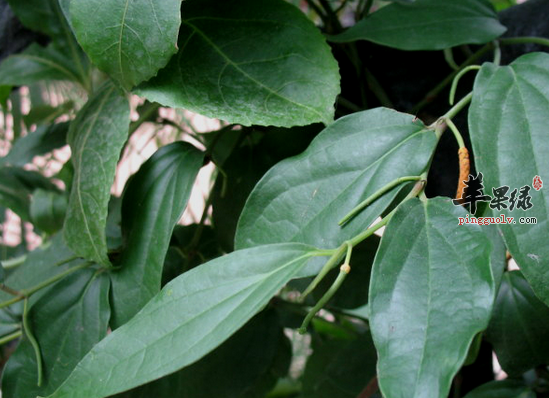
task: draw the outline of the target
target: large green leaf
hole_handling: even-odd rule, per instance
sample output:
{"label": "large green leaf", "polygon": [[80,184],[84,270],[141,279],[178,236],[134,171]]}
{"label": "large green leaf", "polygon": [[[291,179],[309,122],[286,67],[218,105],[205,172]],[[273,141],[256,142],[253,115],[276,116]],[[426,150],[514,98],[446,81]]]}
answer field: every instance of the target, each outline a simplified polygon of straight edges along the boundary
{"label": "large green leaf", "polygon": [[[476,169],[484,174],[485,194],[493,196],[492,189],[507,185],[509,189],[506,196],[510,198],[512,190],[530,186],[530,193],[532,208],[526,211],[516,207],[512,212],[509,208],[494,212],[495,217],[501,214],[514,218],[514,224],[499,224],[509,251],[521,268],[522,272],[540,299],[549,305],[549,246],[542,244],[540,239],[549,234],[549,197],[543,188],[537,192],[531,186],[534,176],[540,176],[543,181],[549,181],[549,159],[546,155],[549,150],[548,130],[549,112],[545,111],[549,104],[549,54],[533,53],[521,57],[508,66],[498,67],[489,63],[484,64],[476,78],[469,118],[469,126],[475,159]],[[536,225],[520,224],[518,217],[534,217],[538,220]]]}
{"label": "large green leaf", "polygon": [[493,346],[501,366],[508,374],[519,376],[524,372],[538,365],[549,363],[549,342],[547,338],[549,334],[549,308],[534,295],[531,288],[519,271],[505,273],[495,304],[492,318],[486,336]]}
{"label": "large green leaf", "polygon": [[160,289],[163,264],[174,227],[185,209],[198,172],[202,166],[204,154],[189,143],[177,142],[160,149],[149,159],[131,179],[123,197],[122,208],[122,230],[125,237],[125,246],[120,263],[120,271],[113,273],[113,326],[117,327],[126,322],[138,312]]}
{"label": "large green leaf", "polygon": [[0,65],[0,85],[9,85],[14,86],[23,85],[27,85],[44,80],[66,80],[80,82],[80,77],[72,61],[63,54],[58,51],[51,45],[45,48],[33,43],[22,53],[13,55],[5,59]]}
{"label": "large green leaf", "polygon": [[181,0],[71,0],[70,6],[71,20],[78,40],[90,58],[98,67],[120,83],[124,88],[128,89],[156,75],[157,71],[166,65],[177,49],[177,40],[180,21],[180,10]]}
{"label": "large green leaf", "polygon": [[[218,348],[197,362],[182,370],[146,385],[119,395],[115,398],[161,398],[184,397],[247,398],[264,398],[278,377],[284,376],[288,370],[291,357],[291,347],[280,325],[278,317],[273,311],[267,311],[259,314]],[[214,374],[215,382],[211,382]]]}
{"label": "large green leaf", "polygon": [[467,394],[464,398],[536,398],[536,394],[526,386],[525,386],[523,382],[519,380],[515,380],[507,379],[509,380],[494,381],[484,384]]}
{"label": "large green leaf", "polygon": [[314,248],[300,244],[289,243],[264,246],[234,252],[197,267],[170,282],[129,322],[117,329],[92,349],[58,390],[49,397],[54,398],[100,398],[135,387],[176,371],[198,360],[218,346],[240,328],[270,300],[274,294],[302,269],[310,258],[316,254]]}
{"label": "large green leaf", "polygon": [[43,296],[29,311],[30,326],[40,347],[44,371],[44,379],[41,387],[37,387],[37,364],[32,345],[27,337],[23,338],[14,354],[10,357],[2,376],[2,397],[7,398],[34,398],[39,394],[45,395],[53,392],[70,373],[83,356],[99,341],[106,335],[110,312],[109,303],[109,279],[107,275],[91,269],[84,269],[75,273],[58,283]]}
{"label": "large green leaf", "polygon": [[137,93],[153,101],[172,107],[182,107],[207,116],[223,119],[231,123],[285,126],[304,125],[319,121],[329,123],[333,119],[335,98],[339,92],[339,77],[337,64],[323,38],[312,22],[295,7],[281,0],[225,0],[186,0],[181,7],[183,17],[179,43],[180,51],[156,77],[139,88]]}
{"label": "large green leaf", "polygon": [[469,346],[474,336],[488,326],[495,292],[490,263],[491,243],[478,225],[458,225],[458,217],[465,217],[465,209],[453,205],[449,198],[436,198],[423,202],[415,198],[403,204],[390,221],[385,231],[374,264],[370,288],[369,304],[371,312],[370,324],[379,359],[378,366],[378,376],[381,390],[386,398],[443,397],[448,395],[452,379],[466,358]]}
{"label": "large green leaf", "polygon": [[30,205],[30,215],[33,225],[40,230],[50,234],[52,234],[58,231],[62,228],[67,206],[67,199],[65,195],[57,192],[42,190],[44,189],[36,189],[32,195]]}
{"label": "large green leaf", "polygon": [[32,161],[34,157],[45,154],[66,144],[66,138],[69,126],[69,123],[60,123],[49,126],[40,126],[34,131],[20,138],[14,143],[9,152],[5,157],[0,158],[0,164],[9,164],[15,166],[22,166]]}
{"label": "large green leaf", "polygon": [[335,247],[364,230],[388,207],[401,188],[393,190],[365,209],[343,227],[338,226],[338,221],[363,200],[385,185],[402,176],[419,175],[426,169],[437,141],[434,132],[426,129],[420,121],[414,121],[414,116],[383,108],[379,108],[346,116],[338,120],[318,135],[305,152],[297,156],[282,161],[269,170],[251,193],[240,218],[235,239],[235,247],[242,248],[271,243],[295,241],[328,248]]}
{"label": "large green leaf", "polygon": [[108,82],[103,85],[80,111],[70,127],[68,139],[72,152],[72,160],[74,167],[74,176],[64,228],[64,235],[68,245],[78,255],[102,264],[108,264],[105,230],[110,189],[114,179],[116,166],[122,148],[127,139],[128,134],[130,110],[128,100],[118,92],[112,83]]}
{"label": "large green leaf", "polygon": [[313,353],[307,360],[305,371],[302,378],[303,387],[302,398],[356,398],[376,374],[376,365],[377,355],[370,335],[366,333],[353,340],[339,340],[313,341]]}
{"label": "large green leaf", "polygon": [[359,40],[367,40],[380,44],[404,50],[439,50],[465,44],[483,44],[495,39],[505,32],[506,28],[499,23],[496,13],[488,0],[418,0],[408,4],[399,2],[384,7],[368,16],[346,31],[338,35],[329,37],[332,42],[349,42]]}

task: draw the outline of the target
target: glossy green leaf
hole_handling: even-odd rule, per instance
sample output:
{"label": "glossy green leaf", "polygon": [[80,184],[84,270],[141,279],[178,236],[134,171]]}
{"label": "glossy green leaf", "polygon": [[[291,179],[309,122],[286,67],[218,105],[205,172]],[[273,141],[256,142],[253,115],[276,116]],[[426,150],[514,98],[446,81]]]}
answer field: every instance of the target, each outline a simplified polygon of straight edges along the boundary
{"label": "glossy green leaf", "polygon": [[313,341],[313,353],[307,360],[305,371],[302,378],[303,390],[301,398],[356,398],[376,374],[376,364],[377,356],[370,334],[364,334],[353,340],[337,340]]}
{"label": "glossy green leaf", "polygon": [[[272,388],[277,378],[285,375],[289,367],[291,356],[291,347],[280,325],[278,318],[274,312],[268,311],[259,314],[218,348],[194,364],[178,372],[138,388],[116,396],[116,398],[161,398],[184,397],[249,398],[264,398],[266,393]],[[212,383],[212,376],[216,378]]]}
{"label": "glossy green leaf", "polygon": [[531,288],[519,271],[505,273],[494,307],[493,315],[486,336],[493,346],[500,364],[504,371],[511,375],[519,376],[524,372],[538,365],[549,363],[549,342],[547,338],[549,334],[549,308],[535,296]]}
{"label": "glossy green leaf", "polygon": [[195,268],[170,282],[132,319],[109,335],[92,349],[63,384],[50,398],[101,398],[135,387],[171,373],[193,363],[221,344],[267,304],[274,294],[300,271],[315,253],[314,248],[300,244],[290,243],[265,246],[233,252]]}
{"label": "glossy green leaf", "polygon": [[536,394],[531,390],[525,386],[523,382],[519,380],[514,380],[508,379],[506,380],[489,382],[475,389],[466,395],[465,398],[536,398]]}
{"label": "glossy green leaf", "polygon": [[108,264],[105,230],[108,204],[111,186],[114,180],[116,165],[128,134],[130,111],[128,100],[117,91],[113,84],[106,82],[79,112],[70,127],[68,139],[72,152],[72,160],[75,170],[64,228],[64,235],[68,245],[76,254],[101,264]]}
{"label": "glossy green leaf", "polygon": [[126,89],[130,89],[134,86],[156,75],[157,71],[166,65],[177,49],[177,40],[181,17],[180,12],[181,0],[71,0],[70,6],[71,20],[78,40],[90,58],[92,62],[116,80]]}
{"label": "glossy green leaf", "polygon": [[439,50],[465,44],[483,44],[495,39],[505,32],[506,28],[498,22],[497,15],[488,0],[418,0],[412,3],[393,3],[371,14],[343,33],[329,38],[332,42],[350,42],[358,40],[367,40],[380,44],[403,50]]}
{"label": "glossy green leaf", "polygon": [[366,229],[390,204],[402,187],[393,190],[371,205],[342,227],[337,224],[354,207],[385,185],[402,176],[419,175],[426,169],[437,141],[434,132],[426,129],[424,125],[413,116],[384,108],[378,108],[343,117],[328,127],[315,138],[306,151],[299,155],[282,161],[268,171],[252,192],[241,215],[236,233],[235,246],[241,248],[270,243],[296,241],[326,248],[335,247]]}
{"label": "glossy green leaf", "polygon": [[60,123],[49,126],[40,126],[34,131],[20,138],[14,143],[9,152],[5,157],[0,158],[0,164],[9,164],[15,166],[22,166],[32,161],[34,157],[48,153],[55,149],[62,147],[66,144],[66,138],[69,126],[69,123]]}
{"label": "glossy green leaf", "polygon": [[29,311],[30,326],[38,342],[42,356],[44,371],[44,379],[41,387],[37,387],[37,364],[32,346],[28,338],[23,337],[16,351],[9,359],[2,376],[2,397],[7,398],[34,398],[38,395],[45,395],[55,390],[70,373],[82,357],[99,341],[106,335],[110,311],[108,299],[110,282],[107,275],[91,269],[84,269],[75,273],[58,283],[43,296]]}
{"label": "glossy green leaf", "polygon": [[43,33],[55,39],[63,38],[71,34],[70,29],[66,31],[68,27],[64,14],[60,5],[59,0],[27,0],[23,1],[17,0],[8,0],[10,7],[14,12],[22,23],[29,29]]}
{"label": "glossy green leaf", "polygon": [[182,11],[183,18],[179,41],[180,51],[157,76],[139,88],[136,93],[153,101],[172,107],[181,107],[208,116],[225,120],[230,123],[284,126],[305,125],[315,122],[329,123],[333,120],[335,99],[339,91],[339,78],[338,67],[324,39],[312,22],[295,7],[281,0],[231,0],[227,1],[207,0],[188,0],[183,2]]}
{"label": "glossy green leaf", "polygon": [[33,192],[30,204],[30,216],[33,224],[41,230],[49,234],[52,234],[58,231],[62,228],[67,206],[67,199],[65,195],[55,192],[38,189]]}
{"label": "glossy green leaf", "polygon": [[158,150],[151,158],[144,163],[136,174],[132,177],[124,194],[122,205],[122,229],[125,239],[125,246],[120,263],[120,271],[113,273],[113,317],[112,326],[117,327],[128,321],[160,290],[163,265],[173,229],[184,211],[198,172],[202,166],[204,154],[189,143],[176,142]]}
{"label": "glossy green leaf", "polygon": [[80,80],[78,73],[75,69],[72,61],[51,46],[45,48],[35,44],[33,44],[22,53],[13,55],[5,59],[0,65],[0,85],[9,85],[13,86],[26,85],[45,80],[65,80],[79,82]]}
{"label": "glossy green leaf", "polygon": [[467,356],[468,348],[474,336],[488,326],[495,293],[494,283],[490,267],[491,243],[478,225],[458,225],[458,217],[465,217],[466,211],[446,198],[436,198],[423,202],[415,198],[403,204],[390,221],[383,235],[381,245],[375,259],[370,288],[370,326],[379,357],[378,375],[381,391],[386,398],[409,398],[431,396],[443,397],[448,395],[451,382]]}
{"label": "glossy green leaf", "polygon": [[[520,57],[508,66],[497,67],[489,63],[484,64],[476,78],[469,116],[469,126],[477,170],[484,174],[484,193],[494,197],[492,189],[508,185],[509,190],[506,196],[510,198],[512,190],[530,186],[529,193],[533,207],[528,210],[516,208],[512,211],[508,208],[493,212],[496,217],[501,214],[515,219],[513,224],[499,224],[509,251],[517,263],[536,294],[545,304],[549,305],[549,246],[540,243],[539,237],[549,235],[549,196],[544,193],[545,187],[538,191],[532,188],[534,176],[540,176],[544,182],[549,181],[549,159],[546,155],[549,150],[548,132],[549,116],[544,107],[549,103],[549,54],[533,53]],[[538,222],[534,225],[519,223],[519,217],[535,217]]]}

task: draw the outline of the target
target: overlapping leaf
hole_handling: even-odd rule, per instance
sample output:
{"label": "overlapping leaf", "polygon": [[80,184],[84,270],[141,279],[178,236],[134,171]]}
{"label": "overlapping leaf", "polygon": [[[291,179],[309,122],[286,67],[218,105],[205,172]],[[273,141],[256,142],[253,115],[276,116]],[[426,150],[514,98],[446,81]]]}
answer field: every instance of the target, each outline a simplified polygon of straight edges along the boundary
{"label": "overlapping leaf", "polygon": [[36,189],[32,195],[30,205],[30,216],[33,223],[37,228],[49,234],[53,234],[62,228],[67,205],[67,200],[65,195],[57,192],[42,190],[44,189]]}
{"label": "overlapping leaf", "polygon": [[505,272],[500,290],[495,303],[493,316],[486,334],[487,338],[492,344],[502,368],[510,375],[519,376],[526,371],[538,365],[542,365],[549,362],[549,344],[547,337],[549,330],[549,308],[535,296],[530,287],[519,271]]}
{"label": "overlapping leaf", "polygon": [[529,388],[520,380],[506,379],[508,380],[495,381],[484,384],[467,394],[465,398],[536,398],[536,393]]}
{"label": "overlapping leaf", "polygon": [[127,321],[160,290],[163,263],[174,227],[186,207],[196,176],[202,166],[204,154],[188,143],[177,142],[160,149],[148,160],[132,178],[124,194],[122,206],[122,228],[126,243],[120,264],[121,270],[113,274],[113,326],[119,326]]}
{"label": "overlapping leaf", "polygon": [[79,42],[90,58],[98,67],[120,83],[124,88],[129,89],[155,75],[160,68],[164,67],[175,52],[180,22],[180,10],[181,0],[71,0],[70,6],[71,20]]}
{"label": "overlapping leaf", "polygon": [[436,198],[425,202],[413,199],[403,204],[390,221],[385,231],[374,264],[369,294],[370,324],[379,359],[378,364],[378,377],[382,394],[387,398],[410,398],[430,396],[444,397],[448,395],[452,379],[462,365],[473,337],[487,327],[491,312],[495,291],[490,265],[491,244],[478,225],[458,225],[458,217],[463,217],[467,213],[461,208],[454,206],[449,199]]}
{"label": "overlapping leaf", "polygon": [[110,189],[114,179],[116,165],[122,148],[127,139],[130,113],[128,100],[118,92],[112,83],[108,82],[103,85],[80,111],[70,127],[68,139],[72,152],[72,160],[74,167],[74,175],[64,229],[64,235],[68,245],[78,255],[102,264],[108,264],[105,230]]}
{"label": "overlapping leaf", "polygon": [[[485,195],[495,196],[492,189],[504,186],[508,187],[506,207],[494,212],[496,216],[502,214],[515,219],[513,224],[499,224],[509,251],[518,264],[536,294],[545,304],[549,304],[549,247],[540,243],[539,238],[549,234],[549,196],[545,192],[545,187],[538,191],[532,188],[534,176],[540,176],[542,181],[549,181],[549,159],[546,155],[549,150],[549,134],[547,128],[549,121],[549,91],[549,55],[542,53],[533,53],[521,57],[508,66],[497,67],[491,63],[484,64],[475,81],[472,104],[469,114],[469,125],[477,170],[484,174]],[[512,211],[510,199],[513,190],[517,188],[516,199],[521,194],[517,191],[524,187],[528,188],[532,206],[529,210],[519,209],[517,200]],[[519,217],[535,217],[538,223],[533,225],[519,223]]]}
{"label": "overlapping leaf", "polygon": [[153,101],[172,107],[182,107],[207,116],[223,119],[231,123],[284,126],[305,125],[315,122],[329,123],[333,119],[335,98],[339,91],[339,80],[338,67],[324,39],[312,22],[295,7],[281,0],[230,0],[226,1],[208,0],[186,0],[181,7],[183,17],[179,43],[180,51],[156,77],[139,88],[137,93]]}
{"label": "overlapping leaf", "polygon": [[485,0],[419,0],[409,3],[397,2],[384,7],[368,16],[346,31],[338,35],[329,37],[332,42],[349,42],[359,40],[367,40],[380,44],[404,50],[439,50],[465,44],[479,44],[486,43],[502,35],[506,29],[497,19],[497,15],[489,1]]}
{"label": "overlapping leaf", "polygon": [[290,243],[258,247],[234,252],[197,267],[168,283],[135,317],[109,335],[86,355],[69,377],[49,398],[101,398],[135,387],[176,371],[198,360],[221,344],[267,304],[273,295],[302,269],[315,252],[314,248],[301,244]]}
{"label": "overlapping leaf", "polygon": [[37,365],[32,346],[27,337],[23,337],[16,351],[10,358],[3,373],[2,382],[2,394],[4,398],[34,398],[39,394],[48,394],[55,390],[70,373],[82,357],[99,341],[106,335],[110,311],[108,299],[110,282],[106,274],[99,274],[93,269],[85,269],[77,272],[58,283],[43,296],[29,311],[30,327],[38,342],[42,356],[44,371],[44,379],[41,387],[37,387]]}
{"label": "overlapping leaf", "polygon": [[324,130],[302,154],[282,161],[269,170],[255,188],[248,199],[239,221],[235,242],[237,248],[250,247],[263,244],[293,241],[311,244],[320,247],[333,248],[364,230],[389,206],[402,187],[393,190],[365,209],[343,227],[338,226],[338,221],[363,200],[387,184],[402,176],[419,175],[426,169],[437,141],[434,133],[410,115],[383,108],[378,108],[343,117]]}

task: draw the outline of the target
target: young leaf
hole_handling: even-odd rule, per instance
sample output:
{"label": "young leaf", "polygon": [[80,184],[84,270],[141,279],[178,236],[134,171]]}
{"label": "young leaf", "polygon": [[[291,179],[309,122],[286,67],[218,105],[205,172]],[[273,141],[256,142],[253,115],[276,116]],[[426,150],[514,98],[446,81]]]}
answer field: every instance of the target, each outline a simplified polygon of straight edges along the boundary
{"label": "young leaf", "polygon": [[62,228],[67,206],[67,199],[65,195],[56,192],[37,189],[32,194],[30,205],[30,216],[33,223],[37,228],[49,234],[53,234]]}
{"label": "young leaf", "polygon": [[437,142],[434,132],[426,129],[420,121],[414,121],[414,116],[383,108],[378,108],[343,117],[328,127],[315,138],[306,151],[299,155],[282,161],[269,170],[253,190],[240,217],[235,240],[236,248],[250,247],[262,244],[295,241],[322,247],[335,247],[363,231],[389,206],[403,186],[391,191],[368,207],[341,228],[338,223],[350,210],[382,187],[399,177],[419,175],[426,169]]}
{"label": "young leaf", "polygon": [[159,69],[165,66],[177,49],[176,45],[180,21],[180,10],[181,0],[71,0],[70,6],[71,20],[78,40],[90,58],[92,62],[121,84],[126,90],[156,75]]}
{"label": "young leaf", "polygon": [[5,59],[0,65],[0,85],[8,85],[12,86],[27,85],[45,80],[64,80],[80,82],[80,77],[72,61],[63,54],[58,51],[51,45],[45,48],[35,44],[33,44],[21,53],[13,55]]}
{"label": "young leaf", "polygon": [[487,340],[491,342],[502,367],[509,375],[519,376],[526,371],[538,365],[549,363],[549,343],[547,339],[547,335],[549,328],[549,308],[535,296],[527,281],[523,277],[519,271],[505,273],[495,304],[492,319],[486,334]]}
{"label": "young leaf", "polygon": [[378,366],[378,377],[382,394],[388,398],[404,397],[409,398],[432,396],[442,397],[448,395],[451,381],[467,356],[468,348],[474,336],[487,327],[491,312],[495,291],[490,265],[491,244],[478,225],[458,225],[458,217],[465,217],[465,209],[453,205],[449,199],[436,198],[423,202],[413,199],[403,204],[390,221],[383,235],[381,245],[375,259],[369,294],[370,324],[379,359]]}
{"label": "young leaf", "polygon": [[80,111],[70,127],[68,139],[72,152],[72,160],[75,171],[64,228],[64,235],[67,243],[76,254],[101,264],[108,264],[105,230],[110,189],[114,179],[116,165],[122,148],[128,136],[130,110],[128,100],[120,95],[112,83],[108,82],[103,85]]}
{"label": "young leaf", "polygon": [[[280,325],[279,320],[274,311],[266,311],[257,315],[241,329],[216,349],[199,361],[180,371],[138,388],[116,396],[114,398],[144,398],[205,397],[255,398],[265,397],[266,393],[272,388],[277,378],[283,376],[287,373],[291,358],[291,346]],[[212,375],[215,375],[215,383],[212,382]]]}
{"label": "young leaf", "polygon": [[91,269],[83,269],[60,281],[32,306],[28,315],[31,329],[39,344],[43,362],[44,378],[42,386],[37,387],[37,363],[30,341],[24,336],[17,349],[8,361],[2,377],[2,397],[7,398],[35,398],[38,394],[45,395],[53,392],[70,373],[83,356],[99,341],[106,335],[110,311],[108,299],[109,293],[109,279],[107,275]]}
{"label": "young leaf", "polygon": [[186,206],[198,172],[202,166],[204,154],[193,146],[184,142],[176,142],[158,150],[140,169],[131,179],[124,194],[122,206],[122,229],[126,242],[120,264],[121,270],[112,274],[113,288],[113,318],[111,325],[118,327],[135,315],[160,289],[163,264],[174,227],[180,218]]}
{"label": "young leaf", "polygon": [[[497,224],[502,232],[509,251],[518,264],[538,297],[549,306],[549,246],[539,244],[537,237],[549,235],[549,196],[544,193],[544,187],[537,191],[531,187],[534,178],[538,176],[544,181],[549,181],[549,159],[546,155],[549,150],[549,142],[547,138],[547,126],[549,122],[549,113],[542,111],[544,104],[549,104],[549,54],[533,53],[520,57],[508,66],[498,67],[489,63],[485,63],[476,77],[469,117],[469,126],[477,170],[484,174],[484,193],[494,197],[493,189],[508,186],[506,208],[494,209],[494,217],[503,214],[516,220],[511,224]],[[513,190],[517,190],[515,198],[519,198],[521,188],[529,189],[531,209],[518,208],[518,199],[512,211],[510,198]],[[537,224],[523,224],[519,222],[519,217],[536,217]]]}
{"label": "young leaf", "polygon": [[536,398],[536,394],[520,380],[516,380],[506,379],[507,380],[495,381],[484,384],[468,393],[464,398]]}
{"label": "young leaf", "polygon": [[338,67],[323,37],[311,21],[297,8],[281,0],[230,0],[226,1],[210,0],[188,0],[183,2],[182,11],[183,18],[179,42],[180,51],[155,78],[139,87],[136,93],[153,101],[172,107],[182,107],[207,116],[223,119],[230,123],[284,126],[305,125],[317,122],[330,123],[333,119],[335,98],[339,92],[339,78]]}
{"label": "young leaf", "polygon": [[328,38],[334,42],[349,42],[359,40],[368,40],[376,43],[403,50],[440,50],[464,44],[483,44],[495,39],[504,33],[507,29],[497,20],[497,15],[489,1],[485,0],[418,0],[411,3],[395,2],[371,14],[343,33]]}
{"label": "young leaf", "polygon": [[132,319],[109,335],[86,355],[69,377],[49,398],[102,398],[144,384],[189,365],[204,356],[222,343],[242,326],[268,302],[274,294],[302,269],[310,258],[315,255],[315,249],[309,246],[289,243],[265,246],[230,253],[193,269],[170,282]]}

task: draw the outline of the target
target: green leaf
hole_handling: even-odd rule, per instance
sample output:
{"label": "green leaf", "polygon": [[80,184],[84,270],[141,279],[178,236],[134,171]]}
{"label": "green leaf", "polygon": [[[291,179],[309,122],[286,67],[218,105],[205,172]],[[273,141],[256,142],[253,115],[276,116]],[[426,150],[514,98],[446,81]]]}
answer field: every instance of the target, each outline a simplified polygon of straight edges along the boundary
{"label": "green leaf", "polygon": [[379,357],[378,375],[381,391],[386,398],[404,397],[408,398],[431,396],[443,397],[448,395],[451,382],[467,356],[468,348],[474,336],[487,327],[491,312],[495,291],[490,265],[491,243],[478,225],[458,225],[458,217],[464,217],[466,212],[463,208],[453,205],[450,199],[436,198],[422,202],[416,198],[403,204],[392,218],[386,228],[375,260],[370,287],[370,326]]}
{"label": "green leaf", "polygon": [[328,127],[315,138],[306,151],[299,155],[282,161],[269,170],[253,190],[240,217],[235,240],[236,248],[250,247],[262,244],[295,241],[326,248],[335,247],[366,229],[391,203],[403,186],[393,190],[369,206],[341,228],[337,223],[354,207],[385,185],[402,176],[419,175],[426,169],[437,141],[434,133],[410,115],[383,108],[378,108],[343,117]]}
{"label": "green leaf", "polygon": [[313,341],[313,353],[307,360],[305,371],[302,378],[303,390],[301,398],[356,398],[376,374],[376,362],[377,358],[375,349],[370,334],[363,334],[351,341],[343,340]]}
{"label": "green leaf", "polygon": [[522,381],[507,379],[508,380],[497,381],[493,381],[480,386],[475,389],[466,395],[465,398],[535,398],[536,394],[527,387],[526,387]]}
{"label": "green leaf", "polygon": [[[118,396],[115,398],[161,398],[184,397],[219,397],[242,398],[263,398],[273,385],[277,378],[285,375],[289,367],[291,356],[291,347],[281,327],[277,315],[272,311],[268,311],[259,314],[218,348],[194,364],[178,372]],[[212,375],[215,375],[215,382],[212,382]]]}
{"label": "green leaf", "polygon": [[91,61],[117,81],[126,89],[130,89],[134,86],[156,75],[157,71],[166,65],[177,49],[176,45],[180,23],[180,12],[181,0],[71,0],[70,7],[72,22],[78,41],[89,56]]}
{"label": "green leaf", "polygon": [[92,349],[58,390],[49,397],[54,398],[101,398],[135,387],[176,371],[198,360],[218,346],[235,332],[255,314],[266,305],[273,295],[303,268],[316,249],[300,244],[277,244],[233,252],[193,269],[170,282],[129,322],[117,329]]}
{"label": "green leaf", "polygon": [[28,85],[45,80],[65,80],[77,82],[81,81],[78,73],[73,64],[74,62],[58,51],[51,45],[45,48],[33,43],[23,52],[6,58],[0,65],[0,85],[7,85],[11,86]]}
{"label": "green leaf", "polygon": [[[28,129],[30,129],[32,125],[36,124],[38,125],[49,124],[59,117],[67,114],[73,109],[75,105],[73,101],[69,100],[61,104],[54,106],[46,104],[36,105],[32,102],[32,108],[30,109],[28,114],[23,117],[24,122]],[[39,95],[42,93],[40,91]]]}
{"label": "green leaf", "polygon": [[315,122],[329,123],[333,120],[335,99],[339,92],[339,78],[338,67],[323,37],[311,21],[297,8],[281,0],[232,0],[228,1],[206,0],[188,0],[183,2],[182,11],[183,18],[179,41],[180,51],[155,78],[138,88],[137,94],[167,106],[185,108],[201,114],[248,126],[253,124],[283,126],[306,125]]}
{"label": "green leaf", "polygon": [[9,5],[23,25],[32,30],[40,32],[58,40],[65,38],[70,34],[72,36],[70,29],[67,31],[68,25],[59,2],[59,0],[27,0],[23,1],[17,0],[8,0]]}
{"label": "green leaf", "polygon": [[158,150],[151,158],[144,163],[136,174],[132,177],[124,194],[122,205],[122,229],[126,243],[119,266],[121,270],[112,274],[113,288],[113,320],[110,325],[117,327],[125,323],[132,317],[160,290],[163,265],[173,229],[184,211],[198,172],[203,164],[204,154],[189,143],[176,142]]}
{"label": "green leaf", "polygon": [[35,190],[31,198],[30,207],[30,216],[34,226],[47,233],[52,234],[58,231],[62,228],[67,206],[67,199],[65,195],[54,192],[41,189]]}
{"label": "green leaf", "polygon": [[495,12],[489,1],[485,0],[418,0],[408,4],[401,2],[391,4],[371,14],[343,33],[328,38],[334,42],[350,42],[358,40],[367,40],[380,44],[403,50],[439,50],[465,44],[483,44],[495,39],[503,34],[507,29],[499,23]]}
{"label": "green leaf", "polygon": [[118,92],[112,83],[108,82],[102,86],[79,112],[70,127],[68,139],[72,152],[72,160],[74,167],[74,176],[64,228],[64,235],[68,245],[78,255],[101,264],[109,264],[105,234],[108,203],[117,163],[123,146],[127,139],[128,134],[130,111],[128,100]]}
{"label": "green leaf", "polygon": [[40,126],[34,131],[19,139],[15,142],[6,156],[0,159],[0,164],[9,164],[15,166],[23,166],[32,161],[34,157],[48,153],[55,149],[62,147],[66,144],[66,138],[69,127],[69,123],[62,123],[56,124],[49,126]]}
{"label": "green leaf", "polygon": [[31,343],[26,336],[22,339],[16,351],[10,358],[3,373],[2,382],[2,397],[7,398],[34,398],[39,394],[48,394],[55,390],[70,373],[82,357],[99,341],[106,335],[110,311],[108,299],[109,291],[109,279],[107,275],[91,269],[84,269],[71,275],[59,282],[44,295],[29,311],[30,327],[39,344],[44,368],[44,379],[41,387],[37,387],[37,363]]}
{"label": "green leaf", "polygon": [[[544,182],[549,181],[549,159],[546,155],[549,150],[547,127],[549,123],[549,113],[541,111],[541,107],[549,103],[549,54],[533,53],[520,57],[508,66],[499,67],[486,62],[476,77],[469,117],[469,126],[477,170],[484,174],[484,193],[493,196],[493,189],[508,185],[509,190],[506,196],[510,197],[512,190],[532,185],[534,176],[540,176]],[[503,215],[514,218],[514,224],[497,224],[502,232],[509,251],[518,264],[538,297],[549,306],[549,246],[540,243],[540,238],[549,234],[549,195],[545,195],[545,187],[538,191],[531,188],[529,193],[533,207],[527,211],[516,208],[512,211],[508,208],[500,211],[494,210],[494,216]],[[520,224],[518,217],[536,217],[537,225]]]}
{"label": "green leaf", "polygon": [[535,296],[531,288],[519,271],[505,273],[494,307],[493,316],[486,334],[487,340],[491,342],[499,362],[504,370],[511,375],[519,376],[526,371],[538,365],[549,363],[549,342],[547,338],[549,331],[549,308]]}

